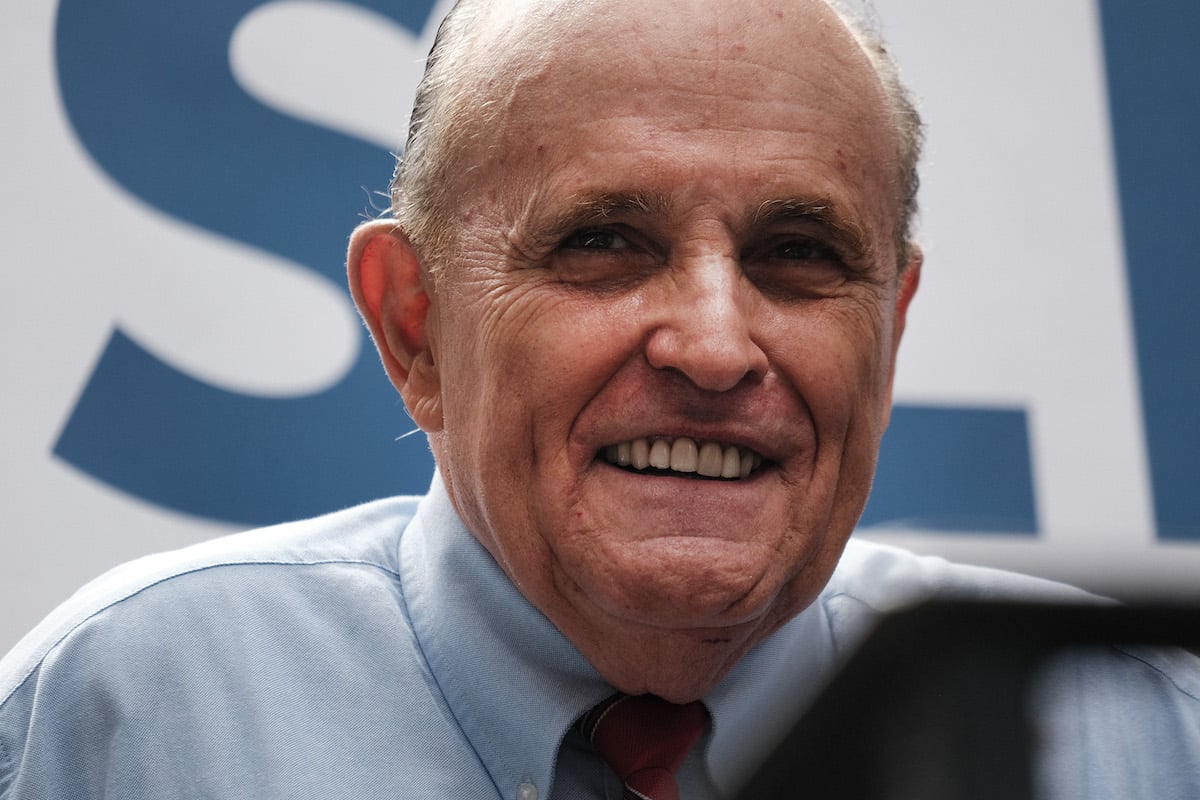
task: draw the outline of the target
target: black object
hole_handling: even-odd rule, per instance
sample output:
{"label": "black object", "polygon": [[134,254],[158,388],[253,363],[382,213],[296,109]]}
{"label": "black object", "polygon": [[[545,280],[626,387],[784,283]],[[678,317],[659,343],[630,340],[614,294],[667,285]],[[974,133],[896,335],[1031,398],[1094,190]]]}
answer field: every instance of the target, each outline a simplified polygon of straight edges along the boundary
{"label": "black object", "polygon": [[1016,604],[933,603],[885,618],[739,794],[738,800],[1016,800],[1033,797],[1033,744],[1026,700],[1039,666],[1052,656],[1077,647],[1116,645],[1175,645],[1191,649],[1200,646],[1200,609]]}

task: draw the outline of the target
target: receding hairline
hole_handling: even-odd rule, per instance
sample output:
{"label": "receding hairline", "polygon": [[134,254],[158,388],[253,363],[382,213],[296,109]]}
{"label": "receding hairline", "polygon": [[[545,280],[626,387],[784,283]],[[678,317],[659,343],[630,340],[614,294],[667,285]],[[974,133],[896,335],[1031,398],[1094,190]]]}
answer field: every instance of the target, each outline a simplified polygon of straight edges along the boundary
{"label": "receding hairline", "polygon": [[[513,63],[517,54],[540,53],[536,44],[606,0],[527,0],[515,3],[496,3],[489,0],[459,0],[442,23],[419,88],[404,154],[398,162],[392,186],[392,211],[401,226],[432,263],[431,268],[453,251],[449,186],[470,168],[462,159],[471,143],[491,128],[502,102],[502,93],[495,89],[496,76]],[[806,0],[827,9],[858,46],[877,81],[895,133],[899,165],[897,194],[902,198],[896,211],[896,250],[902,269],[907,259],[919,181],[916,170],[923,138],[922,124],[896,66],[867,14],[854,14],[845,0]],[[504,47],[506,37],[513,39],[514,47]]]}

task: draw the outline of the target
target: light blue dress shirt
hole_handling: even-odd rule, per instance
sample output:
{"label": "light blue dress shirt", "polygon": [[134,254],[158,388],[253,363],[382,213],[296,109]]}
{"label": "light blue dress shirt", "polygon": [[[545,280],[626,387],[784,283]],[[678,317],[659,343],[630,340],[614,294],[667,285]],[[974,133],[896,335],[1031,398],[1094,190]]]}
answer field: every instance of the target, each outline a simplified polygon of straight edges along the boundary
{"label": "light blue dress shirt", "polygon": [[[590,800],[619,797],[619,785],[597,756],[568,732],[574,720],[613,691],[574,647],[521,596],[458,519],[439,479],[425,498],[392,498],[313,520],[223,538],[125,565],[80,590],[0,661],[0,800],[120,798],[502,798],[506,800]],[[935,595],[981,598],[1079,599],[1074,590],[1031,578],[952,564],[873,544],[852,542],[834,578],[816,603],[745,657],[706,699],[715,724],[681,770],[684,798],[728,798],[801,713],[840,661],[883,612]]]}

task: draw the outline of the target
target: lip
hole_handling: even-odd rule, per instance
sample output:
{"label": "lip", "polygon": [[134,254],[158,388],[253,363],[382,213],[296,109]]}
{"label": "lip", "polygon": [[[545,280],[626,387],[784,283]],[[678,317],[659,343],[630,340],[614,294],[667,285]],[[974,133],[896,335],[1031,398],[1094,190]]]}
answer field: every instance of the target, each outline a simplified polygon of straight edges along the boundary
{"label": "lip", "polygon": [[598,457],[589,468],[589,507],[597,517],[628,531],[636,532],[636,538],[747,540],[761,527],[751,523],[770,509],[778,510],[780,465],[768,462],[745,478],[729,479],[704,478],[666,471],[647,470],[642,473],[611,464]]}
{"label": "lip", "polygon": [[[584,441],[576,440],[577,463],[582,469],[602,468],[604,472],[612,471],[642,481],[651,478],[661,481],[679,481],[696,486],[747,485],[769,473],[781,469],[799,453],[805,450],[804,442],[798,440],[798,426],[777,424],[768,417],[767,424],[723,421],[718,424],[697,424],[691,421],[681,422],[677,418],[671,425],[643,417],[636,426],[628,424],[631,420],[591,431]],[[609,448],[639,440],[673,442],[681,438],[691,439],[701,449],[706,443],[715,443],[723,448],[736,447],[740,454],[749,454],[755,462],[749,473],[724,476],[687,471],[679,472],[647,466],[640,469],[610,462],[606,452]]]}
{"label": "lip", "polygon": [[[579,481],[578,511],[586,517],[588,526],[606,526],[638,541],[662,540],[675,542],[694,541],[750,542],[788,513],[790,486],[812,467],[800,462],[814,455],[811,427],[795,408],[776,403],[745,404],[737,408],[715,402],[692,402],[674,410],[647,410],[636,402],[615,407],[590,408],[582,425],[576,427],[571,449]],[[734,479],[707,478],[688,473],[628,470],[605,460],[603,448],[641,438],[675,439],[681,437],[729,445],[760,455],[764,462],[747,477]]]}
{"label": "lip", "polygon": [[577,470],[587,470],[591,464],[602,464],[624,474],[636,474],[607,463],[604,449],[640,439],[673,441],[684,436],[700,446],[707,441],[753,453],[775,469],[800,468],[796,461],[815,451],[815,432],[810,413],[798,394],[776,377],[769,374],[764,380],[723,394],[702,393],[678,381],[667,383],[668,374],[632,372],[611,378],[604,392],[592,398],[572,424],[568,437],[568,455]]}
{"label": "lip", "polygon": [[696,473],[682,473],[667,469],[657,469],[652,467],[644,469],[636,469],[611,463],[601,455],[597,457],[594,463],[597,468],[614,471],[638,480],[678,481],[690,484],[747,485],[759,479],[769,472],[778,468],[776,462],[764,461],[744,477],[725,477],[707,476]]}

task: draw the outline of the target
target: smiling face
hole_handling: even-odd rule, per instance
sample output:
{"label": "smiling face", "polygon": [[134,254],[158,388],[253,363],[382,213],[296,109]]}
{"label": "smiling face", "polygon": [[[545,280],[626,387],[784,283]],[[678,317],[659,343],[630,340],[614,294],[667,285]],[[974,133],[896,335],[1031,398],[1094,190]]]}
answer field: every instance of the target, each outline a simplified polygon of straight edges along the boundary
{"label": "smiling face", "polygon": [[557,3],[554,19],[490,20],[479,57],[492,101],[490,122],[460,158],[452,250],[437,276],[421,331],[399,335],[414,315],[391,291],[355,288],[383,350],[406,350],[392,370],[417,421],[430,433],[440,469],[462,518],[519,588],[619,689],[686,700],[701,695],[751,646],[810,603],[827,581],[866,501],[888,412],[894,353],[920,265],[899,272],[894,242],[900,196],[894,133],[879,83],[859,47],[824,5],[683,1],[654,3]]}

